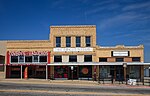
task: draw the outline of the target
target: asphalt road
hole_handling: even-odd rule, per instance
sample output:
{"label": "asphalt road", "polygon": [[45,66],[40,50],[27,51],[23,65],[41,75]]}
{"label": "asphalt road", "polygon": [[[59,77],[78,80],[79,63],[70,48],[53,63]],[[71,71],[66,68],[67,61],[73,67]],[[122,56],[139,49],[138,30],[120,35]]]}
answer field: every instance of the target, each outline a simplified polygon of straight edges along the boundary
{"label": "asphalt road", "polygon": [[0,96],[134,96],[150,96],[150,88],[129,88],[121,86],[122,87],[117,86],[119,87],[102,86],[98,85],[91,86],[85,85],[84,86],[80,85],[58,84],[24,84],[12,83],[8,83],[0,82]]}

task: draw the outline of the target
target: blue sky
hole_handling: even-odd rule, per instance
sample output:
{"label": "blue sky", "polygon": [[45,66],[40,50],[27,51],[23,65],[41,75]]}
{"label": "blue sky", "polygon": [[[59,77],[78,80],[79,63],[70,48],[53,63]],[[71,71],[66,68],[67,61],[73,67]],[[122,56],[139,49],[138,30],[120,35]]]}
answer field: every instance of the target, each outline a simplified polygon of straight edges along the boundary
{"label": "blue sky", "polygon": [[96,25],[97,29],[97,44],[103,46],[114,46],[118,44],[129,45],[135,45],[144,44],[145,48],[145,62],[150,62],[150,0],[0,0],[0,40],[45,40],[49,39],[49,26],[52,25]]}

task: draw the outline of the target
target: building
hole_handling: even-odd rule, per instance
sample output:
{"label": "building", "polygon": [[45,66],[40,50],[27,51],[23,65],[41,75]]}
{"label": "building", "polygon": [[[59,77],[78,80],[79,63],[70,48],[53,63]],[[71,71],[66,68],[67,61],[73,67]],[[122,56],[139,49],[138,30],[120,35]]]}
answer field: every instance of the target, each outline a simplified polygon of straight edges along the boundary
{"label": "building", "polygon": [[5,45],[5,58],[5,65],[6,63],[5,72],[5,78],[30,78],[63,79],[88,79],[103,78],[107,78],[111,77],[117,80],[121,79],[126,80],[126,78],[138,78],[142,80],[144,77],[144,67],[147,65],[144,65],[144,45],[134,46],[129,46],[119,45],[112,47],[104,47],[96,45],[96,26],[92,25],[83,25],[81,26],[51,26],[50,31],[49,40],[25,40],[5,41],[4,45]]}

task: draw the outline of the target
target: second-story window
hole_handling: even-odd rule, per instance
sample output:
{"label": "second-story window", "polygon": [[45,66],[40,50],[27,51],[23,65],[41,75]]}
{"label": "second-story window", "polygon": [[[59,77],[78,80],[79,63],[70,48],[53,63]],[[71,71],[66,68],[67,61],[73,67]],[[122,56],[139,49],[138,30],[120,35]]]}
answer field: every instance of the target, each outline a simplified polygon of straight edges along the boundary
{"label": "second-story window", "polygon": [[76,37],[76,47],[80,47],[81,45],[81,37],[77,36],[79,37]]}
{"label": "second-story window", "polygon": [[61,37],[56,37],[56,47],[61,47]]}
{"label": "second-story window", "polygon": [[69,58],[69,62],[77,62],[77,55],[70,55]]}
{"label": "second-story window", "polygon": [[71,47],[71,37],[66,37],[66,47]]}
{"label": "second-story window", "polygon": [[86,36],[86,47],[90,47],[91,45],[91,37],[90,36]]}
{"label": "second-story window", "polygon": [[116,62],[124,62],[124,58],[116,58]]}

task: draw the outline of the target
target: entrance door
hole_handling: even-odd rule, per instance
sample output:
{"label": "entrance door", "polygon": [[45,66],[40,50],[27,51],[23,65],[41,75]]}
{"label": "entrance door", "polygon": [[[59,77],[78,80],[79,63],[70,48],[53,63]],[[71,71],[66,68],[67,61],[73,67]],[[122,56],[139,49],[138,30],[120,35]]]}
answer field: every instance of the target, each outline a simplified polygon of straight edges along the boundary
{"label": "entrance door", "polygon": [[[78,71],[78,67],[76,66],[69,66],[69,68],[68,79],[78,79],[78,74],[77,76]],[[71,67],[72,67],[72,68],[71,69]]]}
{"label": "entrance door", "polygon": [[124,78],[124,73],[123,66],[116,66],[116,80],[120,80],[119,81],[121,80],[121,82]]}

